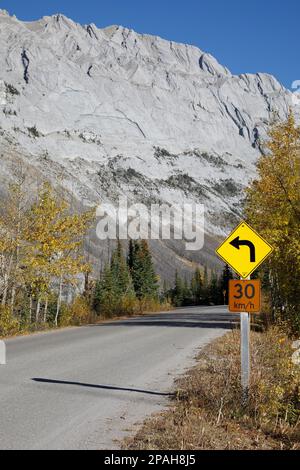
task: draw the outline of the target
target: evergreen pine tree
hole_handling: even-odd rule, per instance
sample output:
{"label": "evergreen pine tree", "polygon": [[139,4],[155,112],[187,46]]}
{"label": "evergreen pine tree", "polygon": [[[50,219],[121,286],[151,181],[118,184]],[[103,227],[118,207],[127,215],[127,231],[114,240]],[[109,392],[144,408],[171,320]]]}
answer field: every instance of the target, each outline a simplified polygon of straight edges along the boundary
{"label": "evergreen pine tree", "polygon": [[136,241],[130,243],[129,251],[128,264],[131,269],[131,274],[136,295],[140,299],[155,299],[158,295],[158,280],[155,271],[149,247],[147,242],[144,240],[140,242]]}
{"label": "evergreen pine tree", "polygon": [[164,280],[163,284],[163,288],[161,294],[161,301],[163,302],[168,301],[170,300],[171,294],[170,289],[166,280]]}
{"label": "evergreen pine tree", "polygon": [[184,299],[184,288],[183,281],[178,272],[179,271],[176,271],[175,276],[175,285],[172,294],[172,299],[175,306],[179,307],[183,305]]}
{"label": "evergreen pine tree", "polygon": [[131,271],[133,267],[134,260],[134,256],[136,247],[136,242],[131,239],[130,239],[129,243],[128,256],[127,263],[130,270]]}
{"label": "evergreen pine tree", "polygon": [[191,286],[192,293],[195,305],[200,305],[203,301],[203,283],[200,269],[198,268],[197,268],[194,275],[192,279]]}
{"label": "evergreen pine tree", "polygon": [[96,286],[94,303],[97,313],[115,313],[115,309],[117,305],[119,297],[119,292],[118,292],[114,276],[110,265],[106,264],[101,280],[97,282]]}
{"label": "evergreen pine tree", "polygon": [[220,281],[220,295],[222,295],[222,302],[226,305],[228,305],[229,301],[229,281],[233,279],[233,274],[229,266],[226,264],[223,270],[222,275]]}
{"label": "evergreen pine tree", "polygon": [[132,279],[120,241],[118,241],[117,249],[113,252],[110,265],[106,265],[104,272],[101,278],[96,284],[94,296],[94,305],[97,312],[117,314],[123,313],[124,308],[127,312],[128,308],[128,302],[134,301],[135,296]]}
{"label": "evergreen pine tree", "polygon": [[220,287],[218,277],[216,273],[214,272],[213,271],[209,287],[209,302],[210,302],[215,305],[219,305],[220,303]]}
{"label": "evergreen pine tree", "polygon": [[112,277],[113,277],[116,288],[117,297],[121,297],[125,295],[134,295],[133,283],[129,269],[124,256],[122,246],[120,241],[118,240],[117,248],[112,255],[111,266]]}
{"label": "evergreen pine tree", "polygon": [[102,289],[102,285],[101,280],[97,280],[95,286],[93,296],[93,306],[94,310],[98,313],[100,313],[101,309],[101,301]]}
{"label": "evergreen pine tree", "polygon": [[209,303],[209,291],[208,293],[209,287],[208,270],[207,265],[204,266],[203,284],[203,304],[205,305]]}
{"label": "evergreen pine tree", "polygon": [[185,279],[183,285],[183,305],[187,306],[192,304],[193,303],[192,292],[187,278],[185,276]]}

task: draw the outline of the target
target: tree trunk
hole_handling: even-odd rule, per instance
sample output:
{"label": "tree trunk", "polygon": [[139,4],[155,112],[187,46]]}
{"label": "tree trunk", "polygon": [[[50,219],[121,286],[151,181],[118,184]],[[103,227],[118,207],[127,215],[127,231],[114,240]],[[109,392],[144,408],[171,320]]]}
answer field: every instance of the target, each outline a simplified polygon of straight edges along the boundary
{"label": "tree trunk", "polygon": [[44,323],[48,322],[47,321],[48,304],[48,297],[46,297],[44,309]]}
{"label": "tree trunk", "polygon": [[6,304],[9,286],[9,282],[11,275],[12,268],[13,262],[13,256],[11,256],[8,265],[8,267],[5,274],[4,275],[4,286],[2,300],[2,306],[5,306]]}
{"label": "tree trunk", "polygon": [[11,295],[11,312],[12,316],[14,312],[14,307],[15,301],[16,291],[15,287],[13,287]]}
{"label": "tree trunk", "polygon": [[4,283],[4,287],[3,292],[2,299],[1,303],[3,307],[6,305],[7,296],[8,290],[8,282],[6,278],[6,277],[5,275]]}
{"label": "tree trunk", "polygon": [[89,292],[89,285],[90,287],[89,278],[89,273],[87,273],[89,272],[85,273],[85,281],[84,292],[84,296],[88,298]]}
{"label": "tree trunk", "polygon": [[31,324],[32,322],[32,315],[33,303],[33,299],[31,294],[30,293],[29,308],[29,320]]}
{"label": "tree trunk", "polygon": [[40,296],[37,301],[36,312],[36,323],[40,322],[39,321],[40,309],[41,303]]}
{"label": "tree trunk", "polygon": [[16,256],[15,277],[12,285],[11,306],[11,311],[13,315],[15,299],[16,291],[15,283],[18,278],[20,251],[20,246],[21,242],[20,242],[21,222],[21,204],[19,200],[18,205],[18,213],[17,234],[17,239]]}
{"label": "tree trunk", "polygon": [[62,290],[62,276],[60,277],[59,292],[57,302],[57,309],[55,319],[55,326],[58,326],[58,319],[60,311],[61,306]]}

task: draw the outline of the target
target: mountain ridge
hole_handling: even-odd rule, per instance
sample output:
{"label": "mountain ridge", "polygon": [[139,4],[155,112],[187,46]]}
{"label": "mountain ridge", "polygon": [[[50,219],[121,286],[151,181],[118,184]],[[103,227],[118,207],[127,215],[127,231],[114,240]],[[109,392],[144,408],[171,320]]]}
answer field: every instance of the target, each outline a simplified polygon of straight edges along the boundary
{"label": "mountain ridge", "polygon": [[239,218],[243,189],[256,174],[255,164],[262,151],[261,144],[274,117],[285,119],[292,105],[291,94],[270,74],[248,74],[234,75],[212,56],[197,47],[173,42],[155,36],[138,34],[132,30],[118,26],[111,26],[101,29],[92,24],[83,26],[59,14],[31,22],[23,22],[5,13],[0,13],[0,112],[2,168],[0,179],[12,174],[9,163],[15,153],[43,178],[63,178],[63,187],[76,195],[80,204],[115,201],[120,194],[127,194],[130,201],[150,203],[155,200],[171,204],[179,201],[204,203],[206,208],[206,234],[209,241],[202,253],[188,254],[175,242],[161,242],[157,252],[158,264],[164,250],[190,262],[208,262],[214,266],[213,250],[218,238],[224,236]]}

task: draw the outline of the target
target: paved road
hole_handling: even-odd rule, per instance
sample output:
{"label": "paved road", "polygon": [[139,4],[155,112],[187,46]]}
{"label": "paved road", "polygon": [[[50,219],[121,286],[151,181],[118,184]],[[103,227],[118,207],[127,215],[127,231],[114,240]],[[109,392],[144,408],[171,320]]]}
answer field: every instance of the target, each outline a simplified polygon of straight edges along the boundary
{"label": "paved road", "polygon": [[169,394],[172,390],[174,378],[192,364],[197,349],[224,333],[231,325],[231,318],[223,307],[177,309],[171,312],[98,325],[83,327],[13,339],[6,341],[8,365],[0,367],[0,449],[118,449],[118,440],[132,430],[134,423],[141,422],[148,415],[166,405]]}

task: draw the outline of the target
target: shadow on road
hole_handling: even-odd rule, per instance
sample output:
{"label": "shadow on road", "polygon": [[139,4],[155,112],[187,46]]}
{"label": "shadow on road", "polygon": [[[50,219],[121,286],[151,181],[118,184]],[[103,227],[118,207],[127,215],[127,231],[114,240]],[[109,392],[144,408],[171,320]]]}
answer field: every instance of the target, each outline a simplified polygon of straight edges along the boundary
{"label": "shadow on road", "polygon": [[137,317],[130,319],[121,320],[116,322],[112,322],[101,324],[88,325],[91,327],[100,327],[137,326],[164,327],[198,328],[211,329],[223,329],[230,330],[236,327],[239,323],[239,319],[237,315],[223,314],[207,314],[203,313],[193,314],[185,314],[180,312],[177,319],[172,312],[172,314],[164,314],[148,315],[141,317]]}
{"label": "shadow on road", "polygon": [[166,393],[146,390],[140,389],[120,387],[104,385],[92,384],[77,382],[48,379],[40,378],[32,378],[32,381],[40,383],[50,384],[65,385],[70,385],[83,387],[97,389],[117,391],[129,392],[145,394],[158,396],[162,396],[171,397],[175,395],[172,393]]}

